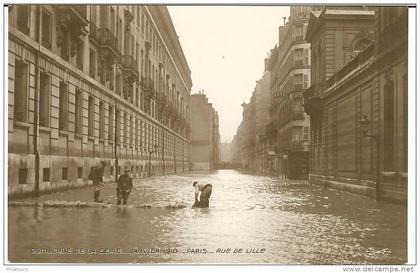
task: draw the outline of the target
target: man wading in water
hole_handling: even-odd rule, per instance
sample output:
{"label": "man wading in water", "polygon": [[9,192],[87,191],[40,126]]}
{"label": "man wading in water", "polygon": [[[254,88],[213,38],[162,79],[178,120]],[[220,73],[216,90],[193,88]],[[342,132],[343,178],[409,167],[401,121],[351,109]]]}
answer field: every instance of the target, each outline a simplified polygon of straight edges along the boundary
{"label": "man wading in water", "polygon": [[[212,185],[207,183],[208,184],[199,183],[196,181],[193,182],[193,187],[195,187],[195,202],[193,206],[193,208],[208,208],[209,206],[209,199],[211,195],[212,191]],[[200,191],[201,192],[200,197],[198,199]]]}

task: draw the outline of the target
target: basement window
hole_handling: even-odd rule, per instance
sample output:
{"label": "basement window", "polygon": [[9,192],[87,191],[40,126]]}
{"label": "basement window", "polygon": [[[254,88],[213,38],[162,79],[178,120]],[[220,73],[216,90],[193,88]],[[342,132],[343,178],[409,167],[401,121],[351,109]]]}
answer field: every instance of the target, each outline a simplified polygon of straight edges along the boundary
{"label": "basement window", "polygon": [[50,180],[50,168],[43,168],[43,182],[49,182]]}
{"label": "basement window", "polygon": [[27,184],[27,180],[28,168],[19,168],[19,175],[18,173],[19,184]]}

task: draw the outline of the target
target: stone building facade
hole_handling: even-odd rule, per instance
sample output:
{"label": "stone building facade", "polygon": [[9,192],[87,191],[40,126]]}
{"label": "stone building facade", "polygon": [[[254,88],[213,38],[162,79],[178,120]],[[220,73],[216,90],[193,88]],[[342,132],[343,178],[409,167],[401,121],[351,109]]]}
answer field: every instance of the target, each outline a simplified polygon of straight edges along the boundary
{"label": "stone building facade", "polygon": [[232,143],[227,141],[225,141],[220,144],[220,160],[221,162],[228,163],[232,162]]}
{"label": "stone building facade", "polygon": [[310,86],[311,70],[311,53],[310,44],[304,40],[308,23],[310,11],[314,8],[299,6],[294,6],[290,8],[290,14],[289,21],[283,26],[279,27],[279,36],[278,47],[273,48],[268,61],[268,69],[271,73],[270,93],[272,98],[269,108],[270,121],[266,128],[266,134],[267,139],[266,144],[269,156],[266,166],[267,172],[272,174],[290,178],[307,178],[308,174],[309,150],[309,118],[305,113],[303,107],[303,91]]}
{"label": "stone building facade", "polygon": [[110,180],[116,178],[122,167],[129,166],[134,177],[140,177],[178,172],[189,168],[189,134],[191,74],[166,6],[82,5],[13,5],[8,7],[9,19],[8,58],[8,187],[10,196],[44,192],[86,185],[90,168],[101,160],[106,160],[108,164],[105,170],[105,177]]}
{"label": "stone building facade", "polygon": [[219,161],[220,157],[220,145],[219,122],[218,114],[211,103],[208,102],[208,98],[201,90],[200,93],[191,95],[191,159],[191,170],[212,170]]}
{"label": "stone building facade", "polygon": [[407,80],[407,7],[350,8],[346,9],[327,7],[320,12],[311,14],[310,21],[306,38],[310,43],[313,50],[312,59],[312,85],[305,93],[305,108],[311,119],[311,157],[310,182],[317,184],[360,193],[374,197],[405,202],[407,198],[407,99],[408,95]]}
{"label": "stone building facade", "polygon": [[265,69],[262,77],[257,81],[249,103],[243,103],[243,117],[232,142],[232,158],[234,163],[247,170],[262,172],[264,163],[264,155],[262,152],[264,138],[261,136],[261,132],[264,131],[265,126],[268,122],[269,117],[268,114],[267,107],[270,101],[269,87],[270,83],[270,72]]}

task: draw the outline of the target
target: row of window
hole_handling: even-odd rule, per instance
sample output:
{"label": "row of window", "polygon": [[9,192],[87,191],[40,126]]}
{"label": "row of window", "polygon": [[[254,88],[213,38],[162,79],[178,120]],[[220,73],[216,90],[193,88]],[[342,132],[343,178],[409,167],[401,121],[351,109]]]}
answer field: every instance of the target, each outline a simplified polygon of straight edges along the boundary
{"label": "row of window", "polygon": [[[139,43],[137,42],[134,51],[134,46],[135,40],[132,34],[125,36],[128,41],[127,45],[128,54],[134,56],[137,64],[141,57],[139,83],[142,75],[148,74],[161,92],[163,88],[170,101],[174,102],[178,108],[179,106],[182,117],[186,117],[188,110],[180,93],[175,91],[175,83],[169,89],[169,82],[164,80],[165,71],[162,74],[147,58],[142,48],[139,52]],[[142,34],[143,36],[146,28],[146,39],[151,40],[152,54],[156,51],[159,58],[164,60],[163,70],[174,71],[174,70],[165,49],[153,28],[153,25],[142,7],[138,6],[133,6],[128,8],[136,18],[136,22],[140,27],[140,17]],[[83,70],[84,49],[84,41],[80,40],[74,41],[70,39],[70,29],[64,29],[57,26],[57,47],[62,58],[68,61],[70,55],[75,55],[76,65],[79,69]],[[120,72],[117,72],[114,85],[114,76],[106,77],[106,73],[100,73],[100,81],[104,84],[108,81],[108,87],[129,100],[144,111],[148,110],[143,92],[139,92],[139,87],[136,87],[135,94],[132,94],[133,90],[124,90],[124,94],[121,93],[122,89],[123,78]],[[51,49],[52,37],[52,16],[49,10],[43,6],[41,16],[41,41],[44,47]],[[29,34],[31,5],[17,5],[17,15],[18,29],[24,33]],[[113,33],[120,27],[115,28],[115,22],[121,21],[115,12],[115,7],[100,6],[101,24],[110,25]],[[100,61],[95,50],[92,47],[89,51],[89,74],[92,78],[96,78],[98,67],[101,67]],[[96,21],[97,6],[90,6],[90,13],[92,23]],[[152,115],[156,117],[155,109],[151,109]],[[122,43],[122,37],[118,42]],[[111,75],[115,75],[112,71]]]}
{"label": "row of window", "polygon": [[[115,131],[118,132],[123,128],[123,143],[133,145],[143,146],[144,140],[147,147],[150,147],[161,140],[161,134],[159,129],[133,116],[126,113],[120,113],[120,110],[115,110],[113,106],[108,105],[108,115],[105,114],[105,102],[99,101],[99,138],[105,139],[105,118],[108,117],[108,140],[113,141],[115,136],[118,143],[120,140],[120,134],[115,135]],[[15,65],[14,98],[14,120],[28,123],[28,65],[21,61],[16,61]],[[50,123],[51,95],[51,76],[44,72],[40,72],[39,121],[40,126],[49,127]],[[69,131],[69,95],[68,84],[62,81],[59,84],[59,129],[65,131]],[[76,134],[82,134],[83,121],[82,117],[83,97],[82,89],[75,89],[75,125],[74,129]],[[93,137],[95,126],[95,98],[89,95],[88,102],[88,135]],[[123,117],[123,123],[124,127],[121,127],[121,117]],[[140,141],[139,145],[139,137],[141,137]]]}
{"label": "row of window", "polygon": [[272,72],[273,78],[272,76],[272,81],[273,83],[277,81],[278,81],[277,84],[281,84],[281,83],[290,72],[294,69],[299,66],[308,65],[310,65],[310,53],[309,48],[297,48],[287,56],[285,62],[281,63],[279,66],[275,66]]}

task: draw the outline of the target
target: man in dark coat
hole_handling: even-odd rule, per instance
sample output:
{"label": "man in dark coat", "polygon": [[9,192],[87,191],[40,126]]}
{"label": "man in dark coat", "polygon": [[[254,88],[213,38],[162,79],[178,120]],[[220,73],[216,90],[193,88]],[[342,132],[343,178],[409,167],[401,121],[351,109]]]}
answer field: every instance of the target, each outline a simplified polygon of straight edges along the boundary
{"label": "man in dark coat", "polygon": [[106,165],[106,161],[101,161],[99,165],[92,167],[91,171],[89,175],[88,179],[93,181],[94,189],[94,202],[102,203],[103,201],[100,197],[100,191],[103,185],[103,179],[104,169]]}
{"label": "man in dark coat", "polygon": [[129,174],[130,170],[127,166],[124,171],[124,174],[119,177],[117,181],[117,186],[116,190],[117,196],[117,205],[121,205],[121,200],[123,201],[123,205],[126,205],[127,203],[128,198],[133,186],[132,180]]}
{"label": "man in dark coat", "polygon": [[209,206],[209,199],[212,193],[212,185],[208,183],[199,183],[196,181],[193,182],[193,186],[195,189],[195,202],[193,206],[193,208],[208,208]]}

